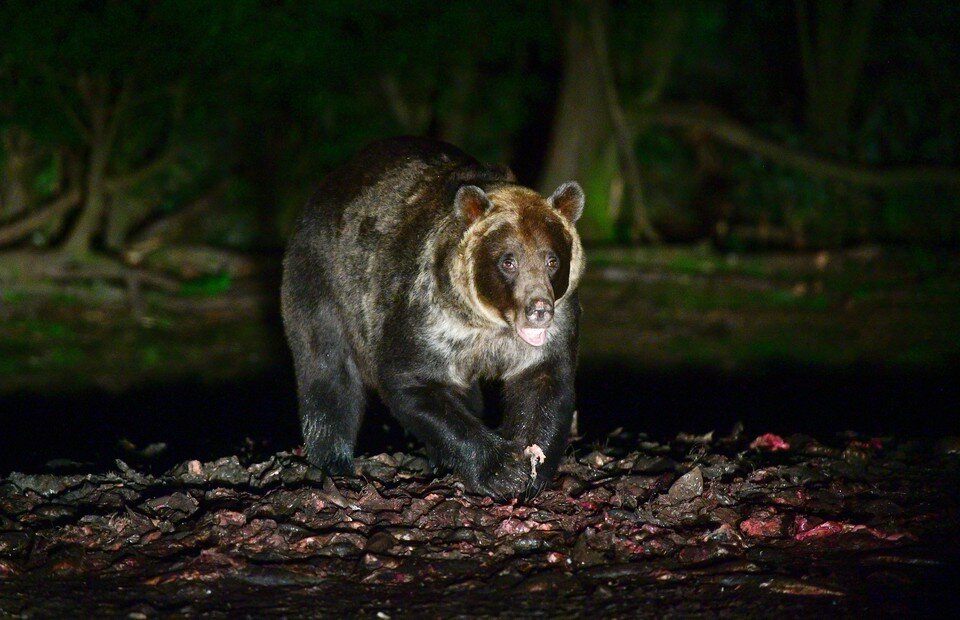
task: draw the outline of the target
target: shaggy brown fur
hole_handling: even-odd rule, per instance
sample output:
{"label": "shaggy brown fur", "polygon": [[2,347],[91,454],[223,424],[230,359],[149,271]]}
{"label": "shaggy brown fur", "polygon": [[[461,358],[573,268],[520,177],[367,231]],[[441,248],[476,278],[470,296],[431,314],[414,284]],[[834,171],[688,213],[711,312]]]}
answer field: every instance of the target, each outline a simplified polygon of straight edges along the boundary
{"label": "shaggy brown fur", "polygon": [[[284,322],[297,370],[300,412],[308,456],[317,464],[339,473],[352,471],[351,456],[364,405],[364,387],[375,389],[404,427],[423,441],[435,462],[458,471],[471,489],[503,497],[537,493],[553,472],[561,455],[574,406],[573,385],[579,312],[576,288],[584,268],[583,249],[573,224],[583,209],[583,193],[575,183],[564,184],[549,199],[517,184],[508,169],[483,165],[450,145],[418,139],[398,139],[376,143],[324,180],[299,222],[286,255],[282,299]],[[494,431],[481,423],[477,381],[490,378],[504,382],[504,424]],[[545,452],[535,480],[523,449],[535,445]]]}

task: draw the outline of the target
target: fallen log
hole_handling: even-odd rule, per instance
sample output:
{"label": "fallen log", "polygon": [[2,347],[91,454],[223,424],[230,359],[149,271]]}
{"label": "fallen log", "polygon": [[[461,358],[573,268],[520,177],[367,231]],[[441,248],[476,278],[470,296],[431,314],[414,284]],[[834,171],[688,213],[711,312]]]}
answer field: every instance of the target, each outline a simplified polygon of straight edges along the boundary
{"label": "fallen log", "polygon": [[127,282],[132,278],[162,291],[170,293],[179,292],[183,284],[178,280],[163,274],[130,266],[108,257],[99,257],[80,262],[74,262],[57,253],[43,252],[19,251],[0,254],[0,283],[19,283],[35,281],[72,282],[91,280],[110,280]]}

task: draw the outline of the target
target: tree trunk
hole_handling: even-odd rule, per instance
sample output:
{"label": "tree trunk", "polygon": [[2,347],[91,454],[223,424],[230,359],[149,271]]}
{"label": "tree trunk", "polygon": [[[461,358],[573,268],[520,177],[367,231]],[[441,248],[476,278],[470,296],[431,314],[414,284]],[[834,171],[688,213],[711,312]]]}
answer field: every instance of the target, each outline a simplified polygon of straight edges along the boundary
{"label": "tree trunk", "polygon": [[610,121],[604,102],[600,73],[595,56],[592,52],[586,22],[572,11],[565,25],[562,84],[556,107],[544,169],[539,186],[543,193],[548,195],[564,182],[576,179],[587,187],[587,204],[581,232],[585,237],[609,239],[613,232],[606,201],[601,199],[591,189],[592,181],[591,176],[597,174],[597,163],[610,132]]}
{"label": "tree trunk", "polygon": [[29,176],[36,157],[36,152],[28,135],[17,127],[10,127],[2,133],[2,145],[4,156],[3,166],[0,170],[0,219],[7,219],[15,217],[26,211],[32,202],[32,198],[29,182]]}
{"label": "tree trunk", "polygon": [[382,76],[381,83],[386,103],[394,118],[400,126],[403,133],[411,135],[423,135],[427,130],[432,120],[433,110],[431,105],[416,101],[413,97],[406,97],[402,91],[400,81],[395,74]]}
{"label": "tree trunk", "polygon": [[612,122],[621,168],[630,198],[628,205],[621,211],[620,224],[621,228],[626,231],[631,241],[659,242],[659,236],[649,220],[640,172],[633,141],[633,134],[627,123],[610,62],[606,31],[606,3],[590,2],[590,27],[592,50],[597,62],[609,116]]}
{"label": "tree trunk", "polygon": [[155,205],[154,201],[131,194],[118,194],[110,192],[110,208],[106,215],[103,228],[103,243],[107,250],[115,252],[121,251],[124,247],[129,234],[138,224],[149,216]]}
{"label": "tree trunk", "polygon": [[78,81],[78,89],[89,111],[90,119],[88,144],[89,158],[84,190],[85,196],[80,214],[62,248],[63,253],[71,258],[83,258],[90,254],[94,238],[100,230],[107,208],[108,192],[106,174],[114,141],[118,128],[119,118],[129,93],[129,82],[125,82],[115,102],[110,101],[110,84],[106,78],[82,76]]}
{"label": "tree trunk", "polygon": [[99,229],[106,210],[105,179],[106,158],[107,154],[104,150],[103,145],[94,143],[91,147],[91,157],[85,187],[85,197],[81,212],[63,246],[63,252],[72,258],[81,258],[89,254],[92,246],[93,239]]}

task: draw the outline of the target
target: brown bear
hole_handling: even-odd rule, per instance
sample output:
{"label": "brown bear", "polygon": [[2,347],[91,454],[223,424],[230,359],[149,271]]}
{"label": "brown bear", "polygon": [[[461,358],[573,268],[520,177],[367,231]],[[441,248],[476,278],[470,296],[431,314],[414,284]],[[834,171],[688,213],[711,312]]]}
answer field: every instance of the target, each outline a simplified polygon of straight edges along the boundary
{"label": "brown bear", "polygon": [[[518,184],[507,167],[484,165],[452,145],[426,139],[400,138],[376,142],[324,179],[298,221],[284,258],[282,313],[296,371],[300,417],[308,460],[334,474],[353,474],[352,455],[365,404],[365,387],[376,391],[402,426],[424,443],[433,463],[456,471],[470,491],[506,498],[535,496],[554,474],[565,447],[574,407],[574,381],[580,308],[576,288],[584,268],[583,249],[574,225],[584,207],[584,193],[574,181],[564,184],[548,198]],[[503,422],[495,431],[483,424],[479,380],[502,380]]]}

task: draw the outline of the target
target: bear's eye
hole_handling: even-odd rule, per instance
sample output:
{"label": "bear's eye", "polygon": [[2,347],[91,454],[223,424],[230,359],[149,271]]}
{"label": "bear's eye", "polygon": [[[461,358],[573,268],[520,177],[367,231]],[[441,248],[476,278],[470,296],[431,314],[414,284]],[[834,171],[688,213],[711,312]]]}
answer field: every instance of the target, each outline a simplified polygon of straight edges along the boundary
{"label": "bear's eye", "polygon": [[500,267],[504,272],[508,273],[512,273],[516,271],[517,267],[517,262],[515,258],[512,254],[506,254],[501,258],[500,263]]}
{"label": "bear's eye", "polygon": [[557,270],[559,266],[559,261],[556,255],[551,254],[547,258],[546,264],[549,271],[553,272]]}

